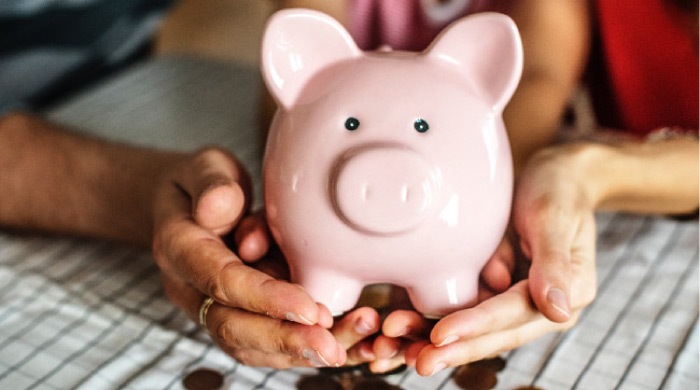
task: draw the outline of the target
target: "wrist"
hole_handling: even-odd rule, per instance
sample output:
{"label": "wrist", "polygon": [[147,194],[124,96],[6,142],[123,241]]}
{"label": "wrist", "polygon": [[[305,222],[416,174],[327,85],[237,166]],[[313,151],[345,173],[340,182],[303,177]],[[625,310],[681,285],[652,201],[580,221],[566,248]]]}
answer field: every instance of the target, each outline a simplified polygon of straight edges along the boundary
{"label": "wrist", "polygon": [[627,141],[611,145],[595,143],[582,144],[574,148],[569,157],[572,161],[570,166],[579,182],[579,187],[585,190],[594,209],[659,214],[675,214],[692,212],[698,208],[698,141],[693,137],[673,137],[653,142]]}
{"label": "wrist", "polygon": [[572,171],[577,173],[579,181],[587,196],[593,209],[598,209],[617,193],[619,182],[617,179],[615,171],[610,169],[610,164],[614,163],[617,150],[610,145],[598,143],[582,143],[576,147],[571,156],[572,162]]}
{"label": "wrist", "polygon": [[139,174],[129,173],[132,180],[137,180],[133,184],[133,198],[127,201],[132,202],[134,213],[126,223],[126,227],[133,224],[133,237],[125,237],[126,240],[144,246],[151,246],[157,217],[156,212],[159,203],[163,197],[162,190],[171,184],[172,172],[186,160],[186,155],[181,153],[150,150],[140,150],[140,154],[134,163],[133,168],[140,170]]}
{"label": "wrist", "polygon": [[592,209],[597,208],[614,190],[615,181],[608,176],[605,163],[613,151],[610,147],[602,144],[577,142],[557,145],[543,149],[535,154],[532,159],[528,162],[527,166],[535,170],[539,170],[550,176],[549,180],[554,183],[567,183],[574,184],[575,192],[570,194],[578,199],[577,203]]}

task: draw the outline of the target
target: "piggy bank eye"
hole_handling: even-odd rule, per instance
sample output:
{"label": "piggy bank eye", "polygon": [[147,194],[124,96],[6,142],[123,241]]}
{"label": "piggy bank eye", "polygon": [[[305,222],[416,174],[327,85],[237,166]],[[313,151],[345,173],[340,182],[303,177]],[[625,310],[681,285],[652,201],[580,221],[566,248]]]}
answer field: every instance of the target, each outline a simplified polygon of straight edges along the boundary
{"label": "piggy bank eye", "polygon": [[414,129],[420,133],[424,133],[428,131],[429,129],[429,124],[423,119],[417,119],[414,123]]}
{"label": "piggy bank eye", "polygon": [[348,130],[353,131],[359,128],[360,123],[358,119],[353,117],[349,117],[345,122],[345,128]]}

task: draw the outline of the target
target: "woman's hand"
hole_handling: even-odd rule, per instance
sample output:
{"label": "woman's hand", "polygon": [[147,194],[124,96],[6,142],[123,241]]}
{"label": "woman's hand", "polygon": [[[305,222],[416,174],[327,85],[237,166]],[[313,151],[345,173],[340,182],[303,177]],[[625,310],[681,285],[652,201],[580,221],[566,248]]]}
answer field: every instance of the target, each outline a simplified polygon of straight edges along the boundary
{"label": "woman's hand", "polygon": [[[168,297],[194,320],[198,322],[200,308],[205,298],[212,296],[214,303],[206,313],[205,324],[214,341],[226,352],[244,364],[285,368],[293,366],[333,366],[345,364],[346,357],[345,348],[337,342],[329,330],[334,322],[327,308],[315,302],[303,289],[244,263],[260,259],[269,249],[270,239],[261,215],[246,216],[251,196],[250,181],[243,167],[229,154],[221,150],[210,148],[191,156],[162,175],[154,201],[154,231],[153,250],[156,261],[162,272],[164,286]],[[273,274],[284,268],[273,260],[259,262],[256,266]],[[234,230],[237,253],[231,251],[222,238]]]}
{"label": "woman's hand", "polygon": [[[377,337],[372,346],[371,354],[373,358],[369,363],[370,371],[379,373],[388,372],[406,362],[406,349],[412,345],[425,345],[429,337],[430,331],[435,324],[436,320],[427,320],[415,311],[404,289],[393,287],[389,304],[383,311],[389,313],[383,328],[383,333]],[[514,272],[515,265],[512,247],[508,241],[504,239],[486,264],[481,273],[478,294],[478,302],[482,302],[508,289],[511,284],[511,276]],[[409,361],[412,366],[414,361]]]}
{"label": "woman's hand", "polygon": [[[594,300],[596,290],[595,257],[595,226],[594,213],[596,190],[592,182],[585,181],[585,154],[573,147],[562,147],[541,152],[533,159],[522,173],[517,188],[513,213],[513,221],[519,240],[519,246],[526,258],[517,261],[531,261],[527,279],[519,281],[503,292],[481,302],[475,307],[453,313],[438,321],[433,327],[417,313],[408,311],[397,311],[388,316],[383,325],[383,334],[391,339],[413,340],[403,346],[406,363],[414,366],[420,375],[431,375],[443,369],[483,359],[520,346],[549,332],[567,329],[574,325],[581,310]],[[491,261],[511,262],[516,251],[506,246],[498,250]],[[491,277],[498,280],[506,277],[504,269],[492,273]]]}

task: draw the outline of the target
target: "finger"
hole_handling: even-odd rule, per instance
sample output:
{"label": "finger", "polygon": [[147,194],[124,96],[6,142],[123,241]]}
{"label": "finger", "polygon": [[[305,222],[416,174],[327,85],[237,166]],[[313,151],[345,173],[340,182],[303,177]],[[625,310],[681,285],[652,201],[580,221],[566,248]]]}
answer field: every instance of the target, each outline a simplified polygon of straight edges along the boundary
{"label": "finger", "polygon": [[246,209],[250,195],[250,186],[247,174],[238,162],[229,154],[220,149],[208,148],[196,154],[189,164],[185,165],[181,174],[176,179],[176,183],[191,197],[194,220],[202,227],[210,229],[220,235],[230,231],[231,227],[235,225]]}
{"label": "finger", "polygon": [[433,375],[449,367],[453,367],[493,357],[523,345],[547,333],[569,329],[575,322],[578,316],[578,311],[567,323],[559,323],[551,322],[542,316],[521,326],[498,332],[488,333],[478,337],[460,341],[441,347],[430,345],[423,347],[418,353],[415,363],[416,372],[420,375],[425,376]]}
{"label": "finger", "polygon": [[319,318],[319,308],[312,298],[300,287],[281,280],[277,280],[262,272],[245,265],[217,238],[185,221],[173,222],[172,234],[166,235],[163,252],[171,254],[168,264],[176,275],[204,294],[225,305],[309,325],[318,323]]}
{"label": "finger", "polygon": [[372,361],[368,362],[368,367],[371,373],[379,374],[386,373],[395,369],[405,364],[405,360],[402,352],[401,354],[398,355],[389,359],[376,359]]}
{"label": "finger", "polygon": [[326,329],[331,329],[334,324],[334,319],[332,314],[328,308],[324,304],[317,302],[317,305],[319,313],[318,319],[316,324]]}
{"label": "finger", "polygon": [[374,353],[376,357],[374,361],[370,362],[369,367],[370,371],[376,373],[384,373],[396,368],[405,363],[404,353],[404,349],[408,342],[406,339],[402,339],[389,337],[383,335],[379,335],[375,340],[373,346]]}
{"label": "finger", "polygon": [[196,322],[198,321],[199,307],[202,300],[202,294],[183,281],[169,276],[162,272],[161,276],[162,284],[166,295],[172,303],[181,309],[191,319]]}
{"label": "finger", "polygon": [[272,354],[250,349],[238,349],[220,345],[220,349],[232,357],[238,362],[245,365],[253,367],[264,367],[282,370],[294,367],[301,367],[310,366],[307,360],[296,359],[291,356],[283,354]]}
{"label": "finger", "polygon": [[[295,331],[284,327],[288,322],[240,311],[231,311],[232,315],[227,320],[238,323],[242,326],[248,326],[256,331],[236,333],[236,337],[214,337],[215,341],[227,352],[239,360],[243,350],[260,352],[245,360],[252,365],[262,365],[280,368],[286,368],[292,366],[307,366],[322,365],[324,361],[318,358],[312,361],[315,356],[313,350],[324,350],[311,344],[311,351],[297,347],[296,349],[301,351],[294,352],[294,341],[280,332],[278,328],[291,332]],[[189,317],[199,323],[199,311],[203,300],[202,294],[185,283],[163,274],[163,285],[168,296],[176,305],[182,308]],[[319,342],[336,343],[333,339],[327,336],[328,332],[315,331],[308,337]],[[210,311],[216,311],[212,305],[206,313],[205,321],[210,331],[216,327],[211,325],[211,316]],[[279,344],[274,344],[274,336],[287,341],[290,346],[284,347]],[[272,341],[272,346],[263,347],[261,343],[256,343],[255,340]],[[323,307],[332,324],[332,318],[327,308]],[[265,334],[265,338],[259,338],[260,334]],[[251,322],[250,326],[246,325],[246,321]],[[343,353],[339,353],[342,361]]]}
{"label": "finger", "polygon": [[573,238],[580,223],[578,218],[570,217],[565,211],[546,209],[536,218],[527,223],[521,225],[520,231],[523,250],[530,254],[532,263],[529,274],[531,292],[533,300],[539,311],[552,321],[561,322],[567,321],[571,315],[571,307],[570,303],[571,255]]}
{"label": "finger", "polygon": [[373,349],[373,339],[365,339],[357,343],[347,350],[347,360],[345,365],[352,366],[373,361],[376,359]]}
{"label": "finger", "polygon": [[375,340],[373,346],[374,352],[377,359],[390,359],[401,353],[402,346],[403,344],[400,338],[388,337],[384,335],[379,335]]}
{"label": "finger", "polygon": [[387,316],[382,325],[382,333],[388,337],[397,338],[402,337],[412,339],[427,338],[434,322],[426,319],[417,312],[408,310],[396,310]]}
{"label": "finger", "polygon": [[277,279],[290,281],[290,273],[288,265],[284,257],[278,247],[272,246],[268,252],[263,258],[246,264],[251,267],[267,274]]}
{"label": "finger", "polygon": [[533,300],[539,311],[552,321],[559,322],[565,322],[570,318],[571,314],[569,278],[570,277],[569,256],[561,253],[553,252],[536,256],[532,264],[529,274],[530,283],[532,288],[531,292]]}
{"label": "finger", "polygon": [[207,329],[217,344],[231,348],[247,350],[255,350],[270,354],[280,354],[287,355],[297,360],[307,361],[309,365],[320,367],[340,366],[346,362],[346,351],[338,343],[329,331],[317,325],[309,326],[272,318],[238,309],[223,306],[215,303],[209,309],[206,316]]}
{"label": "finger", "polygon": [[486,284],[483,280],[479,280],[479,286],[477,296],[477,302],[482,302],[495,296],[499,294],[498,293],[492,290]]}
{"label": "finger", "polygon": [[418,356],[421,350],[427,346],[432,345],[429,341],[425,340],[419,340],[411,343],[407,346],[404,355],[407,366],[415,367]]}
{"label": "finger", "polygon": [[333,334],[341,346],[347,350],[369,336],[379,331],[380,327],[380,321],[379,314],[373,309],[369,307],[364,307],[353,310],[336,323],[332,330]]}
{"label": "finger", "polygon": [[507,290],[511,283],[511,276],[515,266],[515,261],[514,252],[510,241],[505,237],[499,245],[494,253],[484,267],[481,273],[481,277],[488,288],[492,291],[499,293]]}
{"label": "finger", "polygon": [[438,347],[447,345],[455,342],[517,327],[541,317],[540,313],[535,308],[529,296],[529,287],[527,281],[521,281],[505,292],[485,301],[474,307],[455,312],[443,318],[433,327],[430,337],[431,342]]}
{"label": "finger", "polygon": [[263,211],[259,211],[250,216],[243,218],[237,227],[234,239],[241,259],[247,262],[255,261],[261,259],[269,250],[271,243],[271,238],[265,222]]}
{"label": "finger", "polygon": [[294,356],[278,353],[268,353],[252,349],[233,348],[225,346],[219,346],[223,351],[234,358],[239,362],[248,366],[253,366],[277,369],[287,369],[295,367],[317,367],[313,363],[304,357]]}

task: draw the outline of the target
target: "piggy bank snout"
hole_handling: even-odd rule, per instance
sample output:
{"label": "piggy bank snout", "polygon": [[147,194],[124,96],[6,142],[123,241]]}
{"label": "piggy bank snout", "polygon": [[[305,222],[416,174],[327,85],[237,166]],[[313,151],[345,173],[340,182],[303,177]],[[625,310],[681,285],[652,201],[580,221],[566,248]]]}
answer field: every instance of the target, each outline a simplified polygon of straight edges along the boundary
{"label": "piggy bank snout", "polygon": [[409,231],[416,228],[431,214],[438,188],[437,175],[434,169],[421,155],[412,150],[398,146],[371,146],[351,150],[338,160],[331,178],[331,196],[336,212],[341,219],[354,228],[370,234],[385,235],[393,235]]}

